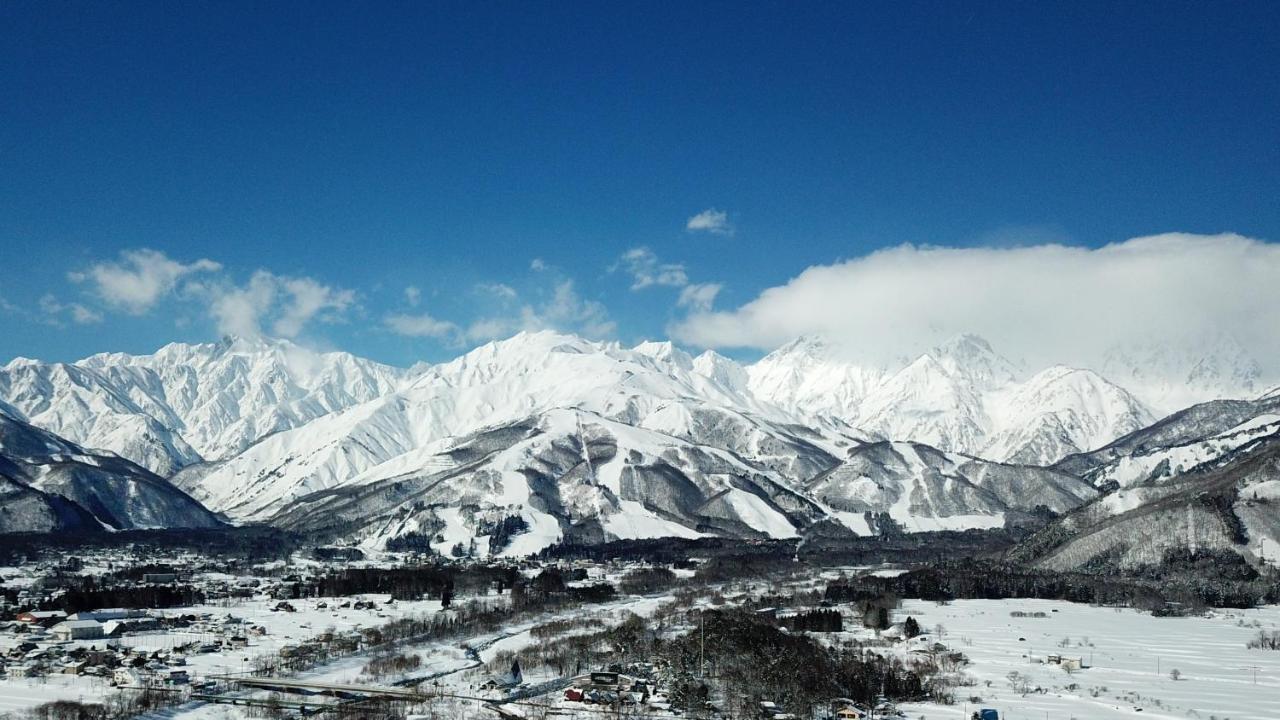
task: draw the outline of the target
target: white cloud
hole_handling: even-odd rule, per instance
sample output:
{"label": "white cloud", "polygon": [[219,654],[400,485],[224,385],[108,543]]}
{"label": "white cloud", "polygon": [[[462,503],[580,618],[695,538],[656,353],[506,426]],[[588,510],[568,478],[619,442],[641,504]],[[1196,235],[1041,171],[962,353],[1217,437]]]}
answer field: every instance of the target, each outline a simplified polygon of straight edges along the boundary
{"label": "white cloud", "polygon": [[455,336],[460,330],[454,323],[437,319],[426,313],[418,314],[393,314],[384,318],[384,323],[387,328],[398,334],[410,337],[426,337],[440,339],[446,339]]}
{"label": "white cloud", "polygon": [[801,334],[820,333],[843,345],[850,357],[886,361],[916,354],[939,340],[961,332],[981,333],[1006,355],[1037,364],[1060,362],[1097,367],[1108,348],[1132,342],[1155,340],[1171,351],[1224,332],[1233,336],[1255,357],[1275,371],[1280,357],[1280,327],[1275,314],[1280,305],[1280,246],[1234,235],[1169,234],[1133,239],[1096,249],[1049,244],[1020,247],[978,248],[894,247],[852,260],[808,268],[785,285],[766,289],[755,299],[734,310],[694,313],[671,329],[677,339],[701,346],[773,348]]}
{"label": "white cloud", "polygon": [[39,306],[43,316],[42,320],[49,324],[57,326],[63,325],[64,316],[79,325],[94,324],[102,322],[103,318],[102,314],[79,303],[64,304],[52,294],[45,294],[39,300]]}
{"label": "white cloud", "polygon": [[549,269],[547,264],[542,258],[534,258],[530,263],[530,271],[539,272]]}
{"label": "white cloud", "polygon": [[135,315],[145,314],[164,295],[172,291],[180,279],[193,273],[218,271],[222,265],[211,260],[201,259],[189,264],[178,262],[159,251],[148,249],[122,251],[120,261],[99,263],[90,267],[87,271],[70,273],[69,278],[76,282],[92,281],[94,292],[108,304]]}
{"label": "white cloud", "polygon": [[248,337],[263,336],[263,324],[270,321],[272,334],[278,337],[294,338],[301,334],[312,321],[337,322],[355,302],[355,291],[334,288],[308,277],[279,276],[265,270],[257,270],[245,285],[236,285],[225,280],[211,284],[191,283],[187,293],[208,302],[210,315],[215,321],[221,334]]}
{"label": "white cloud", "polygon": [[729,220],[727,212],[709,208],[689,218],[686,224],[686,230],[690,232],[705,232],[718,235],[731,236],[735,230]]}
{"label": "white cloud", "polygon": [[245,286],[192,286],[193,293],[209,296],[209,311],[221,334],[245,337],[257,337],[262,335],[261,318],[269,312],[276,299],[277,287],[274,275],[265,271],[257,271]]}
{"label": "white cloud", "polygon": [[686,286],[682,289],[677,302],[677,306],[689,308],[690,312],[701,313],[709,311],[722,287],[721,283],[694,283]]}
{"label": "white cloud", "polygon": [[610,272],[622,269],[632,276],[631,290],[638,290],[653,286],[683,287],[689,283],[687,272],[682,264],[660,262],[656,254],[646,247],[637,247],[626,251],[615,265],[610,268]]}
{"label": "white cloud", "polygon": [[296,337],[312,319],[318,319],[324,322],[334,322],[355,302],[355,291],[333,288],[306,277],[298,278],[278,278],[277,282],[289,298],[273,326],[274,333],[279,337]]}
{"label": "white cloud", "polygon": [[419,304],[421,297],[421,292],[419,288],[415,286],[409,286],[405,288],[404,293],[405,299],[408,305],[415,307]]}

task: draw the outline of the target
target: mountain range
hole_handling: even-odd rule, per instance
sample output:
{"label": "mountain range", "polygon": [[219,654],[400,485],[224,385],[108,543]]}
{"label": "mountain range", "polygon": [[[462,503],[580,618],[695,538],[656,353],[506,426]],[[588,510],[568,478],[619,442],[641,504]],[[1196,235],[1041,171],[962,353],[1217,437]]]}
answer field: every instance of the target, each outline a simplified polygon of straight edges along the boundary
{"label": "mountain range", "polygon": [[[1031,372],[1002,357],[982,338],[966,334],[894,366],[869,366],[843,360],[839,349],[817,337],[801,338],[746,366],[709,350],[695,357],[666,342],[629,347],[538,331],[486,344],[450,362],[399,369],[339,352],[315,352],[282,340],[228,338],[218,343],[169,345],[151,355],[99,354],[75,363],[45,363],[19,358],[0,368],[0,414],[7,439],[43,433],[44,452],[10,439],[0,449],[7,514],[43,519],[4,528],[201,526],[218,522],[264,522],[325,537],[378,545],[406,537],[438,549],[523,554],[555,542],[669,536],[795,537],[825,519],[851,534],[1004,526],[1048,513],[1072,516],[1112,502],[1134,476],[1146,479],[1158,468],[1179,477],[1222,448],[1248,446],[1269,427],[1252,399],[1196,410],[1181,421],[1156,419],[1171,386],[1143,383],[1134,392],[1093,370],[1055,366]],[[1230,353],[1193,365],[1203,392],[1253,399],[1260,381],[1246,357]],[[104,505],[111,492],[136,495],[142,486],[170,500],[161,513],[154,503]],[[70,486],[51,482],[68,462],[98,471]]]}

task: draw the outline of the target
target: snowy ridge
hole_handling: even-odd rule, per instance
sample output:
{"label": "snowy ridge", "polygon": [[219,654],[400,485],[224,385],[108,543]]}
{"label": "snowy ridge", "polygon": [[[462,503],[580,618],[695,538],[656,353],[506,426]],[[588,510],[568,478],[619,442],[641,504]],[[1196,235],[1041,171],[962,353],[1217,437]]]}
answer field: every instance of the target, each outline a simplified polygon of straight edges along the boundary
{"label": "snowy ridge", "polygon": [[925,443],[942,449],[978,455],[994,460],[1034,464],[1050,464],[1071,453],[1094,449],[1155,419],[1137,398],[1092,371],[1051,367],[1023,381],[1020,368],[997,354],[983,338],[964,334],[905,364],[901,369],[867,368],[840,360],[837,349],[817,338],[806,338],[783,347],[748,368],[751,388],[755,394],[809,418],[835,417],[881,437]]}
{"label": "snowy ridge", "polygon": [[391,392],[405,382],[407,372],[341,353],[316,353],[283,340],[252,340],[227,338],[217,344],[169,344],[152,355],[138,356],[116,353],[94,355],[74,364],[50,364],[14,360],[0,370],[0,398],[19,418],[86,446],[112,451],[165,476],[193,463],[232,456],[262,437]]}
{"label": "snowy ridge", "polygon": [[[564,539],[583,542],[662,535],[795,536],[822,518],[835,517],[854,534],[874,531],[868,515],[885,514],[910,531],[995,527],[1027,517],[1037,504],[1064,511],[1095,494],[1090,487],[1054,471],[997,465],[920,446],[909,455],[930,454],[931,462],[900,463],[890,470],[872,466],[884,460],[862,452],[876,439],[830,418],[826,423],[796,423],[793,415],[744,391],[743,376],[727,359],[704,355],[695,359],[666,343],[647,343],[631,349],[550,333],[529,333],[483,346],[451,362],[426,369],[405,389],[268,437],[229,461],[181,472],[174,481],[214,509],[244,521],[264,521],[310,532],[356,535],[376,544],[407,534],[428,536],[433,546],[487,546],[492,528],[510,516],[529,529],[494,552],[516,552]],[[872,473],[879,495],[856,489]],[[931,463],[944,457],[945,472]]]}

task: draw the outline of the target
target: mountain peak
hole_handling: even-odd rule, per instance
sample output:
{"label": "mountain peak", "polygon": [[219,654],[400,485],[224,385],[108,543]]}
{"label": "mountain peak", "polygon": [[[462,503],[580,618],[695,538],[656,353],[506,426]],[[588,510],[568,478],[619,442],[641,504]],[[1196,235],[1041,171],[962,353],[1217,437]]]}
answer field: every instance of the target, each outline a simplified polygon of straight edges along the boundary
{"label": "mountain peak", "polygon": [[16,356],[3,367],[6,369],[14,369],[25,366],[32,366],[42,364],[41,361],[21,356]]}
{"label": "mountain peak", "polygon": [[961,333],[941,343],[934,348],[935,352],[941,355],[974,354],[995,354],[991,344],[982,336],[970,333]]}
{"label": "mountain peak", "polygon": [[675,365],[688,371],[693,368],[693,359],[689,354],[678,348],[671,341],[646,341],[635,346],[632,351],[655,359],[659,361]]}
{"label": "mountain peak", "polygon": [[995,352],[988,341],[984,338],[975,334],[961,334],[935,347],[929,354],[936,358],[941,366],[951,375],[971,383],[978,389],[992,389],[1015,381],[1020,373],[1012,362]]}

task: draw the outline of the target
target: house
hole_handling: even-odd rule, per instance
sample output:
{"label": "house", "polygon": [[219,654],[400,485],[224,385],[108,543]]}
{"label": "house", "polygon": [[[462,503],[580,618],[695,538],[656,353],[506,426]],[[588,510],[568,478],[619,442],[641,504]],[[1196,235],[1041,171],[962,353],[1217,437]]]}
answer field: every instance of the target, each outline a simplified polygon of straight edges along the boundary
{"label": "house", "polygon": [[103,627],[101,623],[95,620],[66,620],[54,626],[52,630],[55,637],[61,640],[95,639],[104,637]]}
{"label": "house", "polygon": [[62,673],[70,675],[79,675],[83,674],[87,666],[87,662],[83,660],[74,660],[63,663],[62,668]]}
{"label": "house", "polygon": [[145,573],[143,576],[143,582],[149,584],[172,584],[176,582],[177,578],[176,573]]}
{"label": "house", "polygon": [[1072,672],[1084,669],[1083,659],[1078,657],[1067,657],[1056,654],[1050,654],[1046,656],[1046,663],[1058,665],[1068,672]]}
{"label": "house", "polygon": [[54,610],[52,611],[27,611],[19,614],[15,617],[19,622],[47,627],[51,626],[66,619],[67,617],[66,612]]}
{"label": "house", "polygon": [[834,717],[840,720],[862,720],[865,718],[865,714],[856,708],[852,707],[845,707],[836,711]]}

